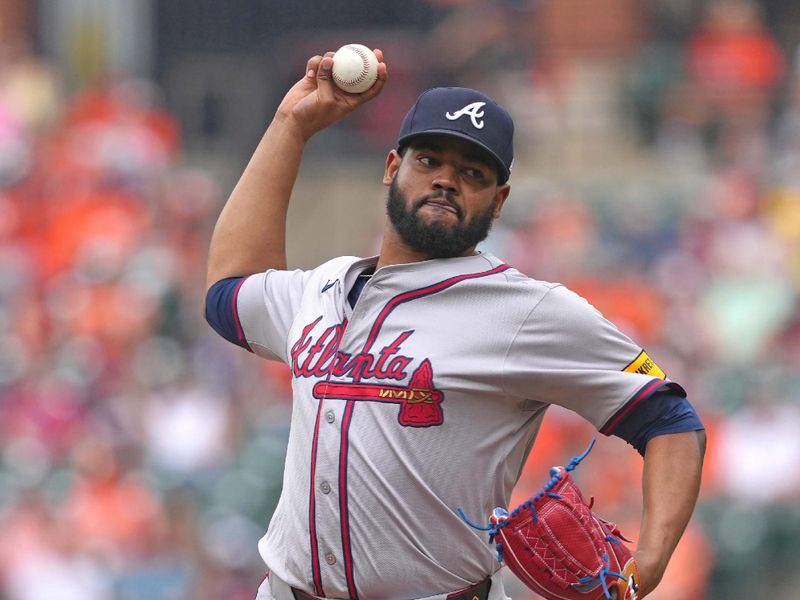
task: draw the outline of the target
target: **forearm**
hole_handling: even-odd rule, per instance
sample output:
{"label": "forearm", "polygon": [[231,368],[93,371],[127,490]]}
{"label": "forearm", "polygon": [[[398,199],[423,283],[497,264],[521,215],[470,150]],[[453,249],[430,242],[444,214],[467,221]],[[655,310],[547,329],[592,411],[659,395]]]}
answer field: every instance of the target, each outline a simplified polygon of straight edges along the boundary
{"label": "forearm", "polygon": [[289,200],[299,169],[305,142],[316,133],[342,119],[360,105],[376,97],[381,91],[388,75],[382,52],[375,48],[375,55],[379,62],[377,80],[370,89],[359,94],[350,94],[336,88],[332,81],[333,51],[309,59],[303,77],[287,92],[275,116],[220,215],[211,239],[207,272],[207,288],[223,278],[252,274],[272,268],[286,268],[286,222]]}
{"label": "forearm", "polygon": [[297,176],[305,143],[303,136],[290,117],[278,113],[266,132],[220,214],[210,242],[207,275],[207,287],[223,278],[251,274],[274,268],[286,268],[286,220],[290,196]]}
{"label": "forearm", "polygon": [[705,432],[699,431],[664,435],[653,438],[647,445],[644,462],[643,485],[643,513],[636,558],[642,578],[642,592],[646,594],[653,590],[660,580],[672,554],[686,527],[694,509],[699,491],[703,458],[705,447]]}

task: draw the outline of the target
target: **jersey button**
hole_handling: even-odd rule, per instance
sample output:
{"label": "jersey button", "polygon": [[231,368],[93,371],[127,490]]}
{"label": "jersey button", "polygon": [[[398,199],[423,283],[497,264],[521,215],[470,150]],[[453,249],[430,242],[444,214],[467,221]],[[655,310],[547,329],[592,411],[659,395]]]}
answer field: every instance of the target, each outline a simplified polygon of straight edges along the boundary
{"label": "jersey button", "polygon": [[329,423],[334,423],[335,419],[335,414],[333,410],[328,410],[325,414],[326,421]]}
{"label": "jersey button", "polygon": [[327,482],[322,482],[320,486],[321,491],[325,494],[329,494],[331,491],[331,487],[329,483]]}
{"label": "jersey button", "polygon": [[328,553],[325,557],[326,562],[330,565],[334,565],[336,563],[336,559],[334,555],[332,553]]}

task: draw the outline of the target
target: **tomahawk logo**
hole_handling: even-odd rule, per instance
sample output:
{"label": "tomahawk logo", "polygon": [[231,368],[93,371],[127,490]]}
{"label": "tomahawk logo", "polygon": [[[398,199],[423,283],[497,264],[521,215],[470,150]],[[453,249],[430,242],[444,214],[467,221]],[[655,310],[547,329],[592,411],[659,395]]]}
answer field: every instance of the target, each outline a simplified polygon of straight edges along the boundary
{"label": "tomahawk logo", "polygon": [[425,427],[443,425],[443,412],[440,405],[444,399],[444,393],[434,387],[433,372],[430,361],[426,358],[412,374],[408,385],[392,385],[381,383],[374,384],[366,383],[351,383],[322,381],[315,383],[312,394],[318,399],[331,398],[388,403],[399,405],[398,421],[400,425],[407,427]]}
{"label": "tomahawk logo", "polygon": [[453,113],[447,112],[445,116],[449,120],[454,121],[465,115],[469,116],[474,127],[478,129],[483,129],[485,122],[481,120],[485,113],[482,109],[486,103],[484,102],[474,102]]}

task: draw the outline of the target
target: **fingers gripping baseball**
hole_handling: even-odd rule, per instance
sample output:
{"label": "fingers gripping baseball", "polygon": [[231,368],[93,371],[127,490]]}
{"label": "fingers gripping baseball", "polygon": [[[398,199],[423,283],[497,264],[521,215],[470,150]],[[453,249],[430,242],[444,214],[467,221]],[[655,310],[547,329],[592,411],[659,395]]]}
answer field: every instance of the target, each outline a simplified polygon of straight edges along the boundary
{"label": "fingers gripping baseball", "polygon": [[361,105],[377,96],[381,91],[387,79],[388,74],[382,51],[375,49],[375,54],[379,61],[377,81],[371,88],[362,93],[354,94],[343,91],[334,84],[332,76],[333,60],[333,52],[328,52],[323,55],[314,56],[307,61],[303,78],[294,85],[285,96],[278,110],[280,114],[291,118],[297,125],[302,136],[307,139],[319,131],[337,122]]}
{"label": "fingers gripping baseball", "polygon": [[331,108],[335,108],[336,97],[335,96],[335,87],[332,78],[332,73],[333,59],[328,52],[320,61],[316,75],[319,101],[326,105],[331,105]]}
{"label": "fingers gripping baseball", "polygon": [[388,69],[386,64],[384,61],[384,56],[382,50],[378,49],[373,50],[378,61],[377,79],[371,88],[358,95],[366,101],[378,95],[382,90],[388,78]]}
{"label": "fingers gripping baseball", "polygon": [[328,52],[317,63],[316,78],[321,102],[332,102],[338,107],[343,107],[347,113],[358,106],[378,95],[381,91],[387,79],[388,73],[383,54],[379,48],[373,51],[378,61],[377,78],[371,87],[360,93],[351,93],[341,88],[334,83],[333,72],[333,52]]}
{"label": "fingers gripping baseball", "polygon": [[318,55],[309,59],[306,66],[306,79],[311,85],[315,85],[314,80],[321,61],[323,57]]}
{"label": "fingers gripping baseball", "polygon": [[[298,125],[304,138],[308,139],[315,133],[329,126],[345,116],[349,110],[345,110],[346,107],[337,105],[337,101],[331,78],[332,64],[331,53],[327,53],[323,56],[315,56],[308,61],[304,78],[293,87],[284,99],[282,106]],[[299,92],[296,99],[295,92]]]}

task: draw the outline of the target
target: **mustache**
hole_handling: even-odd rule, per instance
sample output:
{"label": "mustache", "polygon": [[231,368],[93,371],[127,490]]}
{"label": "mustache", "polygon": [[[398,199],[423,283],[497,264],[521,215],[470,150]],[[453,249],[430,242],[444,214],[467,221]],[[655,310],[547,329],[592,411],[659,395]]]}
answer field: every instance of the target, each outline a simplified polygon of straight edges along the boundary
{"label": "mustache", "polygon": [[434,199],[439,199],[443,200],[454,209],[459,220],[463,220],[463,212],[460,206],[456,202],[452,193],[445,190],[437,190],[437,191],[419,198],[414,204],[413,208],[414,213],[426,203]]}

